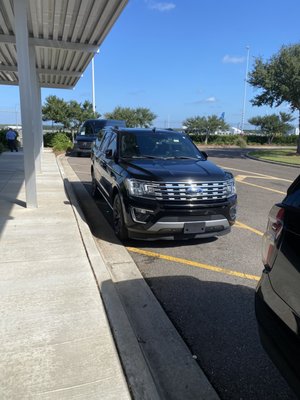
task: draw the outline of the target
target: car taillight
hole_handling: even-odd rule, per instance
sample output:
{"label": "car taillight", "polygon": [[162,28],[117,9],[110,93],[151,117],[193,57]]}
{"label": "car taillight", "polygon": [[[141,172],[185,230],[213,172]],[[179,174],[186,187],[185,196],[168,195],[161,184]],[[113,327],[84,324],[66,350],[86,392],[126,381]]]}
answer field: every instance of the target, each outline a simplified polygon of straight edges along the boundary
{"label": "car taillight", "polygon": [[263,263],[266,268],[271,269],[273,265],[276,255],[276,250],[278,241],[283,228],[283,222],[285,210],[279,206],[275,205],[272,208],[269,214],[268,224],[266,232],[263,237],[262,246],[262,259]]}

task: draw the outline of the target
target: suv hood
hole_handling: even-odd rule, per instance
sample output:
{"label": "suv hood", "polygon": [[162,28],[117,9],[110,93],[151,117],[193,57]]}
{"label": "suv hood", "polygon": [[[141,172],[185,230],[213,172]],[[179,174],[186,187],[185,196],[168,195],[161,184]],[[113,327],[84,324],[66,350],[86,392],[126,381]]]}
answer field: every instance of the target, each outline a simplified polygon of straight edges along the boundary
{"label": "suv hood", "polygon": [[206,160],[196,160],[172,159],[168,160],[160,159],[149,160],[142,159],[138,159],[127,162],[123,160],[120,164],[132,178],[151,181],[167,181],[171,182],[192,180],[195,181],[200,181],[202,180],[207,181],[226,180],[225,172],[222,169],[211,162]]}

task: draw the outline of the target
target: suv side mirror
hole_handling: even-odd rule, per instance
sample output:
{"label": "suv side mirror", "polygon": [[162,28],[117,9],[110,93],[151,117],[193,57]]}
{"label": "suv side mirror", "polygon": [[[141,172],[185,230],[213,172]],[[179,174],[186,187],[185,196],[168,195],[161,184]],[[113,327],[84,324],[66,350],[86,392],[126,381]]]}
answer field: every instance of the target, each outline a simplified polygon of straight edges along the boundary
{"label": "suv side mirror", "polygon": [[201,151],[202,154],[205,159],[206,161],[208,157],[208,155],[205,151]]}
{"label": "suv side mirror", "polygon": [[113,158],[113,150],[111,149],[107,149],[105,152],[106,159],[107,158],[111,158],[109,159]]}

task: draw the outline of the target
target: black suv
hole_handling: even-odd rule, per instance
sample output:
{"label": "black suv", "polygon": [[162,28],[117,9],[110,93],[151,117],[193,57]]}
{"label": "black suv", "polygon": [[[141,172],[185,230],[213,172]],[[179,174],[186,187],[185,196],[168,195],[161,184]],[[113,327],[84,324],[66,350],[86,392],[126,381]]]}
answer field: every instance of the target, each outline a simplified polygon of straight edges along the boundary
{"label": "black suv", "polygon": [[287,195],[281,203],[274,205],[270,212],[267,229],[263,239],[263,263],[265,268],[256,290],[255,303],[256,316],[258,323],[261,342],[275,364],[300,398],[300,268],[300,175],[287,191]]}
{"label": "black suv", "polygon": [[73,151],[78,157],[82,154],[86,154],[90,155],[92,144],[96,139],[99,132],[106,126],[118,126],[125,127],[126,125],[125,121],[121,120],[94,119],[86,120],[80,128],[74,140],[73,145]]}
{"label": "black suv", "polygon": [[170,130],[118,128],[108,127],[101,131],[93,146],[91,155],[92,161],[91,170],[93,195],[102,194],[113,211],[113,222],[116,235],[122,240],[129,238],[143,239],[160,238],[176,239],[189,238],[205,238],[228,233],[236,218],[236,205],[237,199],[234,179],[232,174],[223,170],[207,160],[207,154],[200,151],[186,134]]}

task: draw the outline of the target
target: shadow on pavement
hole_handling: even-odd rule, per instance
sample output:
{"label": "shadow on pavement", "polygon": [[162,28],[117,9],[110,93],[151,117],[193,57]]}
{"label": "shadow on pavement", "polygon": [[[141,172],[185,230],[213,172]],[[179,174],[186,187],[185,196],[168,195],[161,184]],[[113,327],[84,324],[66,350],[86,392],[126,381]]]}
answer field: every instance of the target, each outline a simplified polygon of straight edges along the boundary
{"label": "shadow on pavement", "polygon": [[[190,276],[162,276],[146,279],[149,286],[189,348],[192,354],[197,356],[197,360],[206,375],[223,400],[258,399],[272,400],[276,399],[285,400],[297,399],[261,347],[258,335],[254,310],[254,289],[240,285],[234,285],[221,282],[202,281]],[[138,282],[130,281],[118,282],[118,291],[122,293],[135,293]],[[144,330],[136,332],[147,343]]]}
{"label": "shadow on pavement", "polygon": [[[206,149],[206,151],[208,155],[208,159],[211,157],[223,158],[230,159],[241,159],[245,158],[245,154],[250,151],[249,150],[249,149],[233,148],[223,148],[225,149],[219,148],[215,148],[217,149]],[[251,149],[251,150],[255,150],[253,149]]]}
{"label": "shadow on pavement", "polygon": [[17,153],[5,152],[0,154],[0,235],[2,235],[6,224],[8,220],[13,219],[11,215],[12,209],[14,206],[18,206],[24,208],[26,207],[26,202],[18,197],[21,188],[24,182],[24,170],[23,153],[19,152]]}

